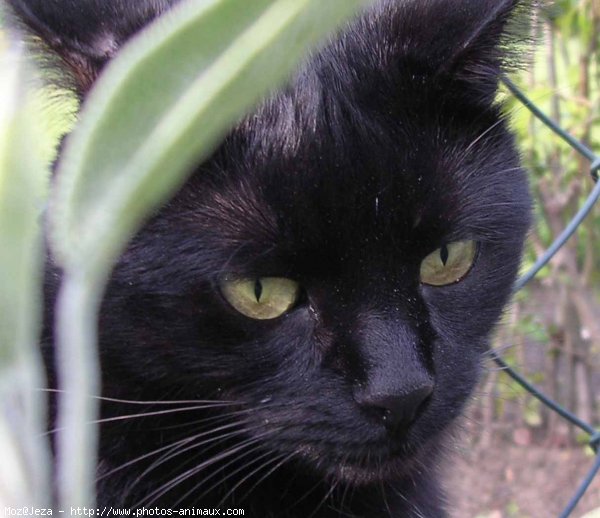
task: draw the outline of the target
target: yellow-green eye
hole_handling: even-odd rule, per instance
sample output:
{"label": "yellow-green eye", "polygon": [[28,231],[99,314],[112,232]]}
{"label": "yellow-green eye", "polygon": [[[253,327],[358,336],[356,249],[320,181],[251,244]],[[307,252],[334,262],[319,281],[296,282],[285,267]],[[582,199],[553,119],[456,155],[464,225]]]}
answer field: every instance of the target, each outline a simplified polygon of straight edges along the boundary
{"label": "yellow-green eye", "polygon": [[443,286],[458,282],[469,272],[475,260],[477,249],[477,244],[473,241],[457,241],[443,246],[427,256],[421,263],[420,272],[420,276],[421,282],[427,284],[435,286]]}
{"label": "yellow-green eye", "polygon": [[300,291],[298,283],[290,279],[274,277],[264,277],[252,279],[225,279],[221,281],[220,287],[224,297],[235,309],[244,315],[253,319],[264,320],[276,318],[284,314],[297,302]]}

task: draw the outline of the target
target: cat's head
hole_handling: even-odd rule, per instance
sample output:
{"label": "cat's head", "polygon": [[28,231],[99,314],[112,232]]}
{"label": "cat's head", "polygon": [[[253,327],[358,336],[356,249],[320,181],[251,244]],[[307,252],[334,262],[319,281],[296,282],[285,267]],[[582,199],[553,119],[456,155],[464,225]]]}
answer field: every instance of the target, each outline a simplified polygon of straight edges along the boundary
{"label": "cat's head", "polygon": [[[180,192],[149,220],[117,264],[102,307],[100,343],[106,393],[129,398],[170,393],[186,399],[215,399],[233,402],[245,439],[259,437],[264,448],[293,458],[337,479],[364,484],[403,473],[430,447],[458,414],[477,383],[482,357],[515,280],[531,213],[527,183],[512,137],[495,99],[500,74],[510,53],[512,18],[527,15],[525,2],[517,0],[389,0],[377,3],[305,64],[285,89],[274,95],[234,129],[210,160],[200,165]],[[83,94],[118,44],[145,20],[162,10],[167,2],[144,2],[134,18],[120,2],[103,2],[115,8],[110,16],[132,23],[99,23],[91,1],[84,32],[74,20],[41,16],[45,2],[27,2],[40,31],[76,72]],[[101,53],[108,41],[111,52]]]}

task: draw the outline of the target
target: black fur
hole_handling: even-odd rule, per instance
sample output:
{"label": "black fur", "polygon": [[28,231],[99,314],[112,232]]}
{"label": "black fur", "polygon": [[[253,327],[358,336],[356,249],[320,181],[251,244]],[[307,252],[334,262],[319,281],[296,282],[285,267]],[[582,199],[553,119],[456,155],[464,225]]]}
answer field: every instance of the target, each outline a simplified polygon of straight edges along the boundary
{"label": "black fur", "polygon": [[[445,517],[437,472],[450,427],[474,389],[489,336],[512,290],[530,217],[530,197],[512,137],[494,100],[499,76],[511,52],[513,21],[528,19],[528,4],[518,0],[386,0],[375,5],[308,61],[288,85],[237,126],[210,160],[198,167],[182,190],[147,223],[121,258],[110,281],[101,312],[100,335],[104,396],[130,400],[209,400],[233,402],[224,408],[197,409],[102,424],[98,493],[100,504],[131,507],[243,507],[251,517]],[[118,43],[169,3],[100,1],[11,1],[17,11],[59,51],[76,55],[94,78],[105,62],[91,43],[97,40],[97,27],[113,29]],[[223,298],[215,284],[224,273],[247,277],[282,276],[299,280],[304,292],[299,304],[283,318],[258,322],[239,315]],[[480,244],[475,266],[462,281],[439,289],[418,283],[421,260],[444,243],[472,238]],[[374,404],[364,404],[372,395],[409,394],[429,384],[434,388],[409,426],[389,427]],[[103,418],[169,409],[172,405],[136,405],[106,401],[102,407]],[[52,299],[60,275],[48,274],[48,336],[52,319]],[[198,434],[207,434],[180,444],[180,450],[158,449]]]}

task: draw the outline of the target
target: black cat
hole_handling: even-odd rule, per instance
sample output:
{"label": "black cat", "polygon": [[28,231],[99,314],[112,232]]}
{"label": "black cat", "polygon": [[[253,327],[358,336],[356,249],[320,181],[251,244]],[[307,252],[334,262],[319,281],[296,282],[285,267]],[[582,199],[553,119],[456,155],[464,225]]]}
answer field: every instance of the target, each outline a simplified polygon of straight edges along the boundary
{"label": "black cat", "polygon": [[[529,19],[531,6],[523,0],[388,0],[377,2],[305,63],[288,85],[236,126],[211,159],[200,165],[180,192],[146,223],[115,267],[101,310],[100,340],[104,398],[149,402],[141,405],[106,399],[103,403],[98,493],[100,504],[134,508],[244,508],[245,516],[282,518],[333,517],[441,517],[446,515],[437,473],[448,432],[476,385],[488,339],[512,290],[530,218],[530,196],[512,136],[495,100],[499,76],[509,65],[520,39],[515,26]],[[175,2],[110,0],[9,0],[16,13],[67,65],[82,99],[105,64],[131,35]],[[48,265],[46,346],[51,356],[52,303],[59,274]]]}

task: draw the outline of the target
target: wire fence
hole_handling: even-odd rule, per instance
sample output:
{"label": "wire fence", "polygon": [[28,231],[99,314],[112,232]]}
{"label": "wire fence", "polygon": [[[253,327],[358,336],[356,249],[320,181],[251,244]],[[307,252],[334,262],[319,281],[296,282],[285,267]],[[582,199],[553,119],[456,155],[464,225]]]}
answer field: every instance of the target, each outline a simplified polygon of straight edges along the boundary
{"label": "wire fence", "polygon": [[[591,162],[590,173],[595,183],[594,187],[585,202],[564,230],[555,240],[545,253],[537,260],[533,267],[520,278],[515,287],[515,291],[519,291],[536,276],[541,269],[546,265],[576,231],[592,209],[600,197],[600,183],[598,179],[600,167],[600,156],[596,154],[585,145],[564,130],[554,121],[546,115],[509,79],[505,77],[503,82],[513,95],[521,102],[539,119],[574,149]],[[594,479],[600,472],[600,431],[591,424],[584,421],[568,410],[547,396],[508,365],[496,351],[492,351],[492,358],[501,367],[504,372],[535,397],[554,411],[587,434],[589,444],[596,456],[591,469],[579,486],[559,518],[567,518],[571,516],[578,503]]]}

